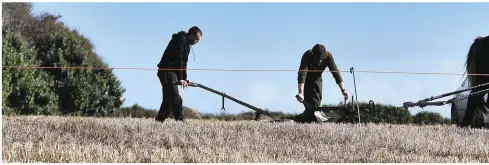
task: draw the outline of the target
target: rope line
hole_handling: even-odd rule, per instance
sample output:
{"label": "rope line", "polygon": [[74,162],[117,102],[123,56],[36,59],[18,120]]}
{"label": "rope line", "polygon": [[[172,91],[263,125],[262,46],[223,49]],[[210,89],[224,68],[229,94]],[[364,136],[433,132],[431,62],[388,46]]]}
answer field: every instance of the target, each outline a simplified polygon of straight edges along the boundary
{"label": "rope line", "polygon": [[[325,71],[319,70],[307,70],[285,69],[215,69],[206,68],[192,69],[173,69],[151,68],[138,68],[116,67],[71,67],[67,66],[63,67],[56,67],[34,66],[2,66],[2,68],[8,68],[29,69],[27,68],[36,69],[82,69],[91,70],[89,69],[96,70],[164,70],[168,71],[185,70],[208,71],[291,71],[322,72],[351,72],[349,71],[335,71],[323,70]],[[396,74],[420,74],[443,75],[458,75],[479,76],[489,76],[489,74],[471,74],[461,73],[427,72],[421,72],[399,71],[377,71],[359,70],[355,70],[355,72],[372,73],[380,73],[389,74],[387,73]]]}

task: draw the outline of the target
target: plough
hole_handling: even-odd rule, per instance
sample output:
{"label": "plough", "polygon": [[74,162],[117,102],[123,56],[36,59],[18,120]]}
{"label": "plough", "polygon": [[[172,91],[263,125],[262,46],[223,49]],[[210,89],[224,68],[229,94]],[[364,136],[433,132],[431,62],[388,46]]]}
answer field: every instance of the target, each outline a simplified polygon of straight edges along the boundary
{"label": "plough", "polygon": [[[371,99],[368,106],[360,106],[360,109],[370,109],[367,111],[361,111],[361,114],[356,113],[353,107],[355,107],[353,103],[353,95],[352,100],[351,106],[346,105],[348,104],[343,104],[343,106],[330,106],[320,107],[314,110],[317,112],[319,112],[326,116],[327,116],[327,122],[355,122],[355,118],[358,117],[362,118],[368,116],[373,116],[375,112],[375,104]],[[292,119],[276,116],[269,112],[260,108],[254,106],[230,96],[225,93],[216,90],[201,84],[192,82],[188,82],[188,86],[201,88],[203,89],[219,95],[223,97],[222,100],[223,105],[222,109],[224,110],[224,102],[225,98],[226,98],[246,107],[250,108],[256,112],[254,119],[258,121],[261,115],[264,115],[272,118],[272,122],[277,122],[290,121],[294,119]],[[312,108],[305,102],[302,103],[308,108]]]}
{"label": "plough", "polygon": [[[308,109],[312,109],[315,113],[316,118],[318,122],[342,122],[355,123],[357,118],[360,123],[362,118],[375,116],[376,111],[375,108],[375,104],[373,100],[370,100],[368,105],[360,106],[359,107],[358,103],[354,104],[354,98],[352,95],[352,101],[350,106],[344,102],[343,106],[326,106],[315,108],[311,107],[307,102],[303,102],[304,106]],[[222,96],[222,110],[225,110],[224,106],[224,102],[225,98],[229,99],[235,102],[251,109],[256,112],[255,116],[255,120],[258,121],[261,115],[265,115],[273,119],[271,122],[296,121],[294,117],[290,118],[287,118],[276,116],[271,113],[267,111],[244,102],[228,95],[224,93],[198,83],[188,82],[188,86],[194,87],[198,87],[216,94]],[[349,72],[353,74],[354,83],[355,87],[355,96],[356,94],[356,85],[355,78],[354,69],[355,68],[351,67]],[[356,104],[357,111],[356,113],[354,108]],[[180,85],[179,83],[176,85]],[[362,109],[362,111],[359,110]]]}

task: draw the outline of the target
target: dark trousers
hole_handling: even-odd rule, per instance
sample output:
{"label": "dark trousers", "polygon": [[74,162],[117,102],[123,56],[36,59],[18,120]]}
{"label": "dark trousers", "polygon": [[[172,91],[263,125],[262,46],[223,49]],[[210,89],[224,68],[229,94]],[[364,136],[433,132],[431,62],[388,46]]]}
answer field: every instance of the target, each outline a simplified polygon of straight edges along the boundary
{"label": "dark trousers", "polygon": [[166,120],[169,116],[171,111],[176,121],[185,119],[184,118],[183,113],[183,101],[179,93],[178,89],[178,85],[175,85],[178,81],[174,72],[168,71],[158,71],[158,77],[162,86],[162,92],[163,98],[160,107],[159,111],[155,119],[158,121],[162,121]]}
{"label": "dark trousers", "polygon": [[310,105],[313,109],[310,109],[304,104],[305,109],[303,113],[297,116],[296,116],[294,120],[300,122],[306,122],[308,123],[313,122],[317,122],[317,120],[315,116],[314,115],[314,111],[321,106],[322,94],[322,78],[320,77],[315,81],[308,81],[306,78],[306,81],[304,85],[304,102]]}

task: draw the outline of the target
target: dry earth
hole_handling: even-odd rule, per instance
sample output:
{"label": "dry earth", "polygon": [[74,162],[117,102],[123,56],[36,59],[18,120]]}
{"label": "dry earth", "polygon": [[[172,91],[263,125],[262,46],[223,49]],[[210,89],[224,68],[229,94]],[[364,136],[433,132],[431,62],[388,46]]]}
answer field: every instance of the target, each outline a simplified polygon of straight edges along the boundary
{"label": "dry earth", "polygon": [[172,120],[165,123],[157,123],[150,119],[106,118],[54,117],[31,116],[27,117],[3,117],[3,154],[3,162],[162,162],[322,162],[369,162],[373,163],[390,162],[489,162],[489,130],[477,130],[461,129],[451,126],[366,125],[311,124],[273,123],[250,121],[227,122],[213,121],[190,121],[186,123],[177,123]]}

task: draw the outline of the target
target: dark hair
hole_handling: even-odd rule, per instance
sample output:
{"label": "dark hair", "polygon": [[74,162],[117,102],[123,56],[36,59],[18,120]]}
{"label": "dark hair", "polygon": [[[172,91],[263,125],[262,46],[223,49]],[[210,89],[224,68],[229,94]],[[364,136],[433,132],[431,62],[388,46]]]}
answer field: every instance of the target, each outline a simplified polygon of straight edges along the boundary
{"label": "dark hair", "polygon": [[197,35],[197,33],[201,33],[199,34],[203,35],[201,29],[196,26],[191,27],[188,31],[188,34],[193,35]]}
{"label": "dark hair", "polygon": [[316,44],[312,49],[313,56],[318,60],[324,60],[326,57],[326,47],[325,49],[324,45],[320,44]]}

